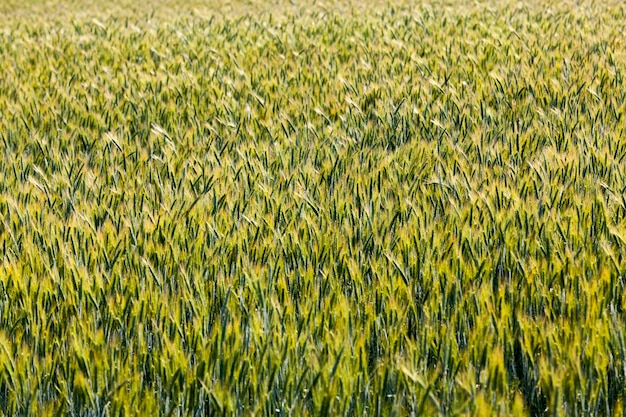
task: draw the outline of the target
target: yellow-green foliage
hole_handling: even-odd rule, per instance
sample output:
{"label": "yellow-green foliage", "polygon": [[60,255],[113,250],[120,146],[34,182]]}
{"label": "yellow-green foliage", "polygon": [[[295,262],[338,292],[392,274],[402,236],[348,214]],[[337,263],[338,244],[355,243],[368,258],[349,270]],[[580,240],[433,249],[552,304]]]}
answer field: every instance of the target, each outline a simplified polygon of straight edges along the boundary
{"label": "yellow-green foliage", "polygon": [[521,3],[515,2],[378,5],[363,3],[285,4],[180,2],[100,2],[5,2],[0,29],[0,409],[8,415],[543,415],[617,415],[624,411],[625,370],[626,166],[625,6],[618,2]]}

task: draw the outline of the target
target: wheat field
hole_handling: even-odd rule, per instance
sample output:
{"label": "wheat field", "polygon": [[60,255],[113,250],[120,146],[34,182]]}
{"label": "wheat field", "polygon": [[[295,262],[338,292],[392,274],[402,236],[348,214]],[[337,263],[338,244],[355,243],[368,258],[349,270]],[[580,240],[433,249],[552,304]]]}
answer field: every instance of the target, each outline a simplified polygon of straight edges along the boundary
{"label": "wheat field", "polygon": [[618,1],[514,2],[353,2],[171,1],[6,1],[0,4],[0,412],[8,416],[285,416],[577,416],[626,414],[625,280],[626,268],[626,67],[625,5]]}

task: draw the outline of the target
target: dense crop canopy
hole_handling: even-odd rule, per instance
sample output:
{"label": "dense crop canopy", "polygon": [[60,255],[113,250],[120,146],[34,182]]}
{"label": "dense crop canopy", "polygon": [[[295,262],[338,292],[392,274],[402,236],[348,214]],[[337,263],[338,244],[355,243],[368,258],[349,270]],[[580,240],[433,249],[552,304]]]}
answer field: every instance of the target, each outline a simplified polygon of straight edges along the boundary
{"label": "dense crop canopy", "polygon": [[328,2],[311,6],[290,2],[264,10],[263,3],[156,2],[31,2],[4,2],[0,24],[0,409],[10,415],[592,415],[618,415],[625,411],[626,125],[624,5],[618,2],[516,3],[365,5]]}

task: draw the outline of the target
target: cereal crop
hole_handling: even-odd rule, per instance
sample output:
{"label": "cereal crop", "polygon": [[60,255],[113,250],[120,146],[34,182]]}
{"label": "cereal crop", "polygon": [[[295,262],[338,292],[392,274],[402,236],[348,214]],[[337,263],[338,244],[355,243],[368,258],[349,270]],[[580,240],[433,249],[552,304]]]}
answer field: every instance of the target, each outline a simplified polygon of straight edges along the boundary
{"label": "cereal crop", "polygon": [[356,2],[338,0],[261,2],[80,0],[55,2],[6,0],[0,4],[0,410],[6,416],[211,416],[378,416],[433,415],[609,416],[626,414],[626,84],[626,5],[618,1]]}

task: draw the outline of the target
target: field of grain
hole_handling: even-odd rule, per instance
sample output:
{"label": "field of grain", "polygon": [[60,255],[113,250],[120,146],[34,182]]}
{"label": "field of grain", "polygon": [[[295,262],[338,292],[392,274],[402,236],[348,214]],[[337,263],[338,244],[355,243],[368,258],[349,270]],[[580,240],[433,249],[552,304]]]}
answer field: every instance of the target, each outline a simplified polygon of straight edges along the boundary
{"label": "field of grain", "polygon": [[619,415],[626,413],[626,275],[626,33],[626,6],[618,1],[516,2],[359,2],[237,1],[6,1],[0,5],[0,411],[8,416],[98,416],[161,415],[311,416],[500,415],[556,416]]}

